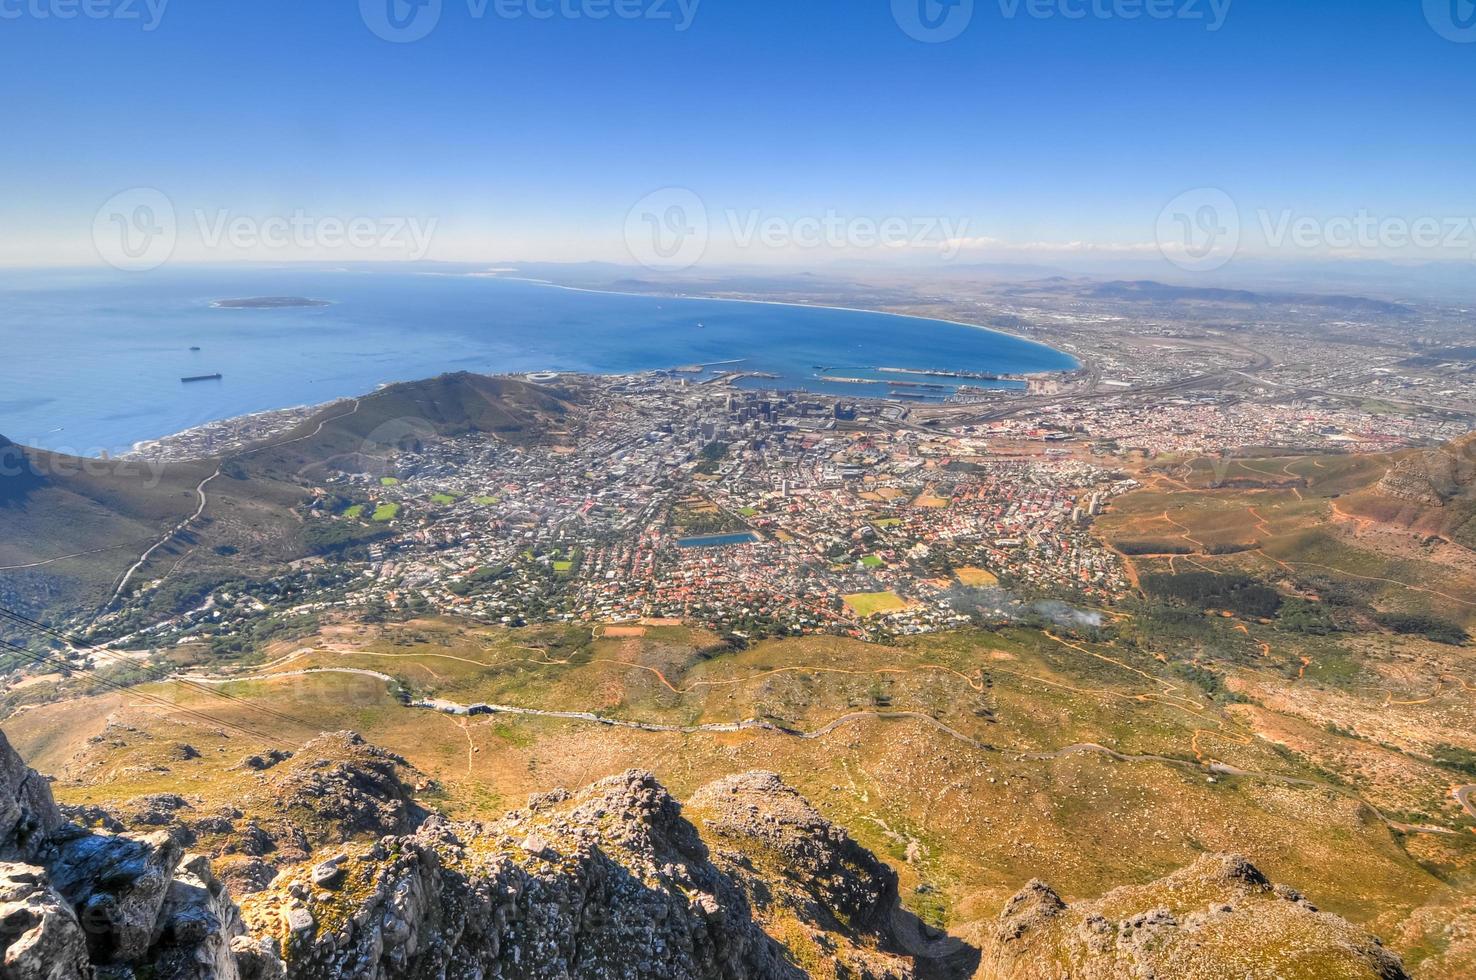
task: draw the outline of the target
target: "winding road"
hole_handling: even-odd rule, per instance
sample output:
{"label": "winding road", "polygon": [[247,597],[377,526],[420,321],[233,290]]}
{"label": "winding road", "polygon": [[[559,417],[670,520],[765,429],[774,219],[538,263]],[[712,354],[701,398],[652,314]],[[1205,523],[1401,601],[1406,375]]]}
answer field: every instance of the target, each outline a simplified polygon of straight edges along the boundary
{"label": "winding road", "polygon": [[205,487],[221,475],[225,460],[221,460],[213,474],[201,481],[195,489],[198,499],[198,505],[194,513],[176,525],[157,541],[144,551],[137,561],[125,571],[104,608],[112,605],[119,597],[133,576],[149,559],[157,550],[170,542],[181,532],[203,514],[208,502]]}
{"label": "winding road", "polygon": [[[980,742],[926,713],[911,711],[862,710],[849,712],[813,731],[805,731],[759,719],[747,719],[736,722],[682,726],[614,719],[591,712],[553,710],[487,703],[466,705],[442,699],[423,699],[412,702],[412,706],[457,716],[507,714],[576,721],[654,733],[698,734],[703,733],[731,733],[750,730],[768,731],[805,739],[818,739],[854,722],[874,718],[884,720],[909,719],[919,721],[955,739],[984,751],[1000,751],[996,747]],[[217,686],[240,682],[267,681],[320,674],[345,674],[369,677],[391,684],[396,682],[391,675],[362,668],[336,667],[319,667],[277,672],[229,676],[188,674],[175,675],[172,680]]]}
{"label": "winding road", "polygon": [[214,473],[200,481],[195,489],[199,504],[191,515],[173,527],[141,554],[138,560],[124,572],[112,594],[99,612],[105,611],[117,601],[132,578],[147,562],[156,551],[169,543],[204,513],[208,503],[206,487],[220,476],[227,463],[264,451],[289,445],[316,437],[330,423],[357,414],[361,405],[361,398],[353,398],[351,408],[346,412],[321,420],[313,431],[304,435],[281,441],[262,445],[224,457],[220,460]]}
{"label": "winding road", "polygon": [[1452,795],[1470,816],[1476,817],[1476,807],[1473,803],[1471,797],[1476,791],[1476,784],[1453,787]]}

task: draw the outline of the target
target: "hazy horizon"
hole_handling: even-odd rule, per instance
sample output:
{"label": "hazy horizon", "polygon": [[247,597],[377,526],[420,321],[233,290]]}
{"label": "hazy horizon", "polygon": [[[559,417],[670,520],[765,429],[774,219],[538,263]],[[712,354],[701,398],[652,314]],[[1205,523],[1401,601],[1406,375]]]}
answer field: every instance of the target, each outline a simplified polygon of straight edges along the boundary
{"label": "hazy horizon", "polygon": [[[1163,276],[1217,271],[1232,263],[1371,260],[1470,267],[1476,259],[1476,196],[1463,163],[1476,147],[1465,103],[1476,31],[1442,19],[1438,4],[1312,3],[1293,9],[1263,0],[908,0],[780,6],[673,0],[378,0],[318,9],[276,1],[239,8],[105,0],[74,10],[62,0],[31,0],[0,11],[5,77],[27,95],[0,107],[0,124],[28,135],[0,157],[0,175],[12,192],[0,206],[0,265],[10,268],[110,265],[137,271],[169,262],[280,261],[616,262],[663,270],[747,265],[818,268],[837,261],[903,266],[1011,262],[1076,269],[1130,267]],[[25,84],[61,58],[71,70],[41,90]],[[1381,55],[1372,71],[1348,59],[1373,41]],[[251,57],[224,61],[215,50],[223,36]]]}

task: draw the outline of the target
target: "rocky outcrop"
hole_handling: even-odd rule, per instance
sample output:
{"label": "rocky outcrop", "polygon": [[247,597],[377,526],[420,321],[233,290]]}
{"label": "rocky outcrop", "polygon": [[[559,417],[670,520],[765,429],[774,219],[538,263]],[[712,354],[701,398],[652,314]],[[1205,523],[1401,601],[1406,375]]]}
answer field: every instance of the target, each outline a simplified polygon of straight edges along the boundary
{"label": "rocky outcrop", "polygon": [[[352,840],[413,833],[427,815],[415,802],[409,782],[416,773],[405,759],[365,742],[356,732],[339,732],[321,735],[294,752],[275,750],[246,757],[235,767],[242,785],[239,806],[199,813],[181,813],[181,824],[196,842],[219,860],[219,872],[238,898],[263,889],[282,868],[309,860],[318,850]],[[140,803],[149,803],[154,814],[165,806],[153,799],[131,803],[126,820],[131,827],[140,825]]]}
{"label": "rocky outcrop", "polygon": [[552,793],[490,825],[430,822],[412,836],[388,837],[369,847],[351,848],[245,902],[246,920],[261,934],[273,937],[292,977],[313,980],[349,976],[380,980],[426,976],[469,977],[697,978],[802,977],[782,960],[778,947],[754,921],[742,891],[710,862],[708,851],[676,801],[647,773],[633,771],[596,784],[577,795]]}
{"label": "rocky outcrop", "polygon": [[0,863],[0,942],[4,947],[3,961],[0,965],[0,976],[8,980],[71,980],[91,973],[86,936],[70,904],[48,883],[45,868],[18,863]]}
{"label": "rocky outcrop", "polygon": [[286,758],[281,753],[265,757],[273,761],[246,796],[257,812],[277,812],[288,825],[300,829],[314,844],[345,841],[360,835],[402,835],[412,832],[426,815],[415,803],[408,781],[415,771],[405,759],[372,745],[352,731],[320,735]]}
{"label": "rocky outcrop", "polygon": [[1378,980],[1408,980],[1400,960],[1376,939],[1337,916],[1320,911],[1291,889],[1273,884],[1243,856],[1205,855],[1192,866],[1151,884],[1116,889],[1094,902],[1068,905],[1046,884],[1035,880],[1007,903],[987,944],[980,976],[986,980],[1070,977],[1089,980],[1127,977],[1209,979],[1227,976],[1297,976]]}
{"label": "rocky outcrop", "polygon": [[48,783],[24,763],[0,733],[0,855],[31,860],[44,848],[51,835],[66,822],[56,805]]}
{"label": "rocky outcrop", "polygon": [[783,783],[776,773],[759,771],[723,778],[695,792],[688,804],[714,839],[753,858],[772,860],[813,896],[814,914],[828,912],[848,926],[868,930],[884,922],[897,901],[897,874],[855,842],[845,830],[828,822],[800,794]]}
{"label": "rocky outcrop", "polygon": [[235,907],[203,857],[186,857],[178,836],[165,829],[148,835],[95,832],[68,822],[43,779],[28,768],[0,734],[0,980],[55,980],[99,977],[130,978],[144,974],[157,980],[269,980],[282,974],[273,950],[252,944]]}
{"label": "rocky outcrop", "polygon": [[[824,960],[836,976],[872,980],[909,980],[915,975],[913,958],[958,960],[954,954],[969,947],[938,943],[925,926],[899,907],[897,874],[822,815],[774,772],[755,771],[722,778],[694,792],[685,810],[713,848],[714,864],[739,885],[768,933],[784,936],[790,955],[804,961]],[[936,976],[967,976],[974,961],[964,957],[961,963],[932,963]]]}
{"label": "rocky outcrop", "polygon": [[[302,867],[243,903],[244,916],[255,933],[271,938],[291,977],[312,980],[349,976],[378,980],[431,976],[454,978],[570,977],[591,978],[799,978],[808,975],[795,964],[817,955],[834,967],[830,975],[876,980],[905,980],[913,975],[910,960],[885,948],[898,891],[895,874],[771,773],[751,773],[719,781],[695,793],[690,805],[696,824],[649,772],[631,771],[575,793],[545,793],[493,824],[455,824],[432,818],[415,833],[339,850],[328,860]],[[718,849],[710,853],[697,824]]]}
{"label": "rocky outcrop", "polygon": [[153,794],[99,806],[62,808],[71,821],[93,829],[117,832],[167,828],[175,839],[216,859],[216,871],[237,898],[263,889],[283,867],[307,861],[320,849],[346,842],[414,832],[426,815],[415,803],[409,781],[417,775],[405,759],[371,745],[353,731],[320,735],[294,753],[276,749],[247,756],[230,769],[239,786],[229,805],[175,794]]}
{"label": "rocky outcrop", "polygon": [[222,882],[215,877],[207,858],[196,854],[183,862],[170,883],[161,911],[153,956],[153,965],[158,974],[183,980],[215,980],[236,975],[246,980],[268,980],[282,976],[282,965],[270,945],[247,935],[237,907]]}
{"label": "rocky outcrop", "polygon": [[137,962],[147,955],[171,880],[184,855],[181,845],[165,831],[143,837],[94,833],[69,827],[56,835],[48,866],[52,884],[76,910],[87,931],[91,953],[98,962]]}
{"label": "rocky outcrop", "polygon": [[1432,507],[1441,507],[1461,489],[1457,476],[1457,458],[1443,451],[1428,451],[1406,457],[1395,464],[1378,484],[1377,489],[1384,496]]}
{"label": "rocky outcrop", "polygon": [[[579,791],[543,793],[494,823],[454,823],[420,812],[405,786],[406,762],[344,732],[317,740],[291,758],[235,770],[250,786],[236,809],[166,794],[136,798],[115,811],[85,812],[91,825],[148,826],[149,833],[98,832],[68,821],[43,780],[24,766],[0,735],[0,980],[574,980],[849,978],[853,980],[912,980],[916,977],[1057,978],[1296,976],[1398,980],[1406,976],[1399,959],[1366,933],[1269,880],[1245,859],[1219,854],[1152,884],[1117,889],[1092,902],[1069,904],[1044,882],[1034,881],[1009,901],[980,950],[928,927],[899,907],[897,875],[770,771],[728,776],[698,790],[684,809],[648,772],[629,771]],[[243,848],[229,855],[255,891],[237,905],[210,858],[184,853],[189,840],[219,832]],[[299,821],[290,845],[308,858],[277,872],[254,849],[281,860],[286,824]],[[278,791],[265,813],[257,796]],[[268,834],[256,820],[283,824]]]}
{"label": "rocky outcrop", "polygon": [[1030,882],[1007,903],[1001,915],[1001,922],[998,932],[999,939],[1008,942],[1013,941],[1048,924],[1066,910],[1067,906],[1057,893],[1045,882],[1035,879]]}
{"label": "rocky outcrop", "polygon": [[1470,556],[1448,550],[1449,544],[1476,552],[1476,435],[1471,435],[1433,449],[1411,451],[1385,458],[1390,466],[1376,484],[1340,496],[1336,514],[1358,519],[1357,534],[1389,531],[1409,533],[1420,547],[1434,549],[1440,560],[1466,566]]}

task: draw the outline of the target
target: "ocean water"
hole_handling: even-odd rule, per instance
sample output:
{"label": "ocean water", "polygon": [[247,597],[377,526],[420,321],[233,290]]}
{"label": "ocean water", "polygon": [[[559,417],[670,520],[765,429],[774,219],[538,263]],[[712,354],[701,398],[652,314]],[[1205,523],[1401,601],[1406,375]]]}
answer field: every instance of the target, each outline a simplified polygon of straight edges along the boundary
{"label": "ocean water", "polygon": [[[490,373],[552,371],[615,373],[706,364],[715,370],[751,370],[780,376],[752,385],[885,398],[890,387],[819,380],[817,366],[831,376],[946,383],[949,379],[877,373],[877,368],[1018,373],[1074,369],[1074,359],[1053,349],[991,331],[932,320],[820,308],[591,292],[496,278],[405,271],[235,268],[178,270],[144,275],[59,272],[0,274],[0,336],[6,368],[0,390],[0,433],[16,442],[82,455],[125,451],[140,440],[156,438],[219,419],[367,393],[382,384],[462,370]],[[216,309],[217,299],[297,295],[331,302],[326,308]],[[182,385],[181,377],[216,373],[222,380]]]}

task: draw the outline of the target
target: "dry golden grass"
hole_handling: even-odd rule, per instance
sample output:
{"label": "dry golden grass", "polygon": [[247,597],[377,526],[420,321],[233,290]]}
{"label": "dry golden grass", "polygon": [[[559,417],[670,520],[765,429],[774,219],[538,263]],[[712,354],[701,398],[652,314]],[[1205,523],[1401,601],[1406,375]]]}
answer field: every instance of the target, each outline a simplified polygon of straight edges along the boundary
{"label": "dry golden grass", "polygon": [[[436,803],[456,817],[486,816],[516,806],[530,793],[581,785],[629,767],[649,768],[681,798],[716,777],[753,768],[773,769],[900,871],[905,901],[958,931],[983,926],[1027,879],[1043,876],[1070,898],[1095,897],[1120,884],[1151,881],[1209,851],[1243,852],[1270,875],[1303,890],[1321,907],[1343,914],[1447,968],[1476,966],[1461,953],[1433,947],[1435,909],[1457,908],[1469,887],[1426,870],[1426,837],[1392,833],[1356,795],[1384,806],[1406,799],[1440,812],[1442,787],[1429,764],[1329,730],[1317,719],[1346,699],[1373,715],[1416,723],[1415,707],[1381,711],[1382,694],[1352,685],[1335,689],[1262,671],[1243,674],[1259,705],[1223,708],[1149,656],[1121,642],[1061,644],[1030,630],[926,636],[890,647],[822,636],[770,642],[716,656],[697,655],[717,638],[678,626],[647,627],[647,635],[597,638],[577,629],[502,631],[439,620],[372,628],[338,628],[307,644],[314,652],[276,668],[361,667],[400,676],[424,694],[559,710],[590,710],[632,721],[701,725],[761,717],[802,732],[850,719],[814,740],[763,730],[681,734],[515,715],[458,718],[402,706],[373,678],[338,673],[244,681],[226,688],[240,703],[162,684],[149,690],[225,719],[263,725],[258,706],[303,720],[272,729],[285,742],[302,742],[317,730],[352,729],[405,757],[444,788]],[[165,792],[228,802],[241,775],[229,768],[264,745],[202,725],[196,717],[112,695],[29,710],[6,723],[6,731],[30,760],[57,777],[56,794],[73,803]],[[1476,836],[1438,837],[1440,867],[1476,865]],[[1210,775],[1192,764],[1196,747],[1216,761],[1308,783]],[[1122,762],[1091,751],[1044,757],[1076,743],[1097,743],[1143,759]],[[1472,727],[1454,690],[1442,727]],[[200,759],[176,761],[169,750],[181,741],[200,749]],[[111,720],[117,739],[90,744]]]}

